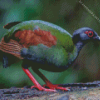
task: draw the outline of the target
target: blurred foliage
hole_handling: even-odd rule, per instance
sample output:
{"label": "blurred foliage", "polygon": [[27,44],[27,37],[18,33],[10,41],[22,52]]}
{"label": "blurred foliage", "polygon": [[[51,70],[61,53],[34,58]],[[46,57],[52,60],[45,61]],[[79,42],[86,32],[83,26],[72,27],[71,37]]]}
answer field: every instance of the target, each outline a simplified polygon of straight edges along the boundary
{"label": "blurred foliage", "polygon": [[[60,26],[67,30],[68,32],[72,34],[74,31],[75,30],[81,27],[87,26],[92,28],[100,35],[99,31],[100,23],[100,22],[93,17],[79,2],[79,0],[0,0],[0,39],[5,35],[6,31],[3,27],[6,24],[10,22],[17,21],[36,20],[42,20],[46,21],[51,22]],[[84,82],[98,80],[100,79],[100,59],[99,61],[100,55],[100,49],[99,45],[97,46],[95,46],[96,44],[91,43],[89,44],[83,48],[78,58],[75,63],[74,68],[70,68],[67,70],[63,72],[57,73],[49,72],[42,70],[41,70],[48,79],[52,82],[56,84],[57,83],[67,83],[80,82]],[[6,88],[10,87],[15,86],[21,87],[27,85],[32,85],[32,83],[25,74],[22,70],[21,65],[22,62],[21,61],[19,62],[14,64],[10,66],[10,68],[3,69],[2,62],[0,64],[0,88]],[[100,1],[98,0],[82,0],[83,3],[99,18],[100,18],[100,9],[99,4],[100,6]],[[32,72],[38,81],[43,85],[45,83],[33,72]],[[29,68],[30,70],[32,69],[30,68]]]}

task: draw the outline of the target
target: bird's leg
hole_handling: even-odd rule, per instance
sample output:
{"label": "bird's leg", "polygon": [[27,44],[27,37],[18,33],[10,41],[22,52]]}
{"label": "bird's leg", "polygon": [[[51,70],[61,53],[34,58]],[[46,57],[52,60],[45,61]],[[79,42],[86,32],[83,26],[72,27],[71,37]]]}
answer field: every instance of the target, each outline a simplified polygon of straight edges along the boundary
{"label": "bird's leg", "polygon": [[47,91],[56,92],[56,90],[52,89],[47,89],[41,86],[34,77],[29,70],[22,67],[23,70],[31,80],[33,83],[35,88],[36,88],[42,91]]}
{"label": "bird's leg", "polygon": [[3,54],[3,67],[6,68],[8,67],[8,57],[7,56]]}
{"label": "bird's leg", "polygon": [[58,89],[68,91],[69,89],[70,88],[65,88],[58,85],[60,84],[52,84],[41,72],[37,69],[33,70],[35,69],[32,70],[46,83],[46,84],[42,86],[47,87],[51,89]]}

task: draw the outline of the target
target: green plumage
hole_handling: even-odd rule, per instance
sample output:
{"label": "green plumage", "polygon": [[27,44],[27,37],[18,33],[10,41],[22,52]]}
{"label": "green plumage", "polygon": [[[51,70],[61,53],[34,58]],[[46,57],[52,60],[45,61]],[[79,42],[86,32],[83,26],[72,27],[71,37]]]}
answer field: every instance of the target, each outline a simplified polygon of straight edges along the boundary
{"label": "green plumage", "polygon": [[28,21],[22,22],[12,27],[7,31],[6,36],[8,38],[10,38],[13,34],[15,31],[20,30],[33,30],[37,28],[37,27],[41,29],[41,30],[50,31],[52,35],[56,36],[57,40],[57,46],[61,46],[65,48],[67,50],[65,51],[71,52],[75,49],[74,48],[73,42],[71,36],[67,31],[60,27],[51,23],[39,20],[30,20],[32,21]]}
{"label": "green plumage", "polygon": [[[39,20],[30,20],[32,21],[27,21],[19,23],[18,21],[18,24],[14,22],[15,25],[14,26],[12,22],[10,27],[8,23],[8,26],[6,26],[4,27],[8,29],[8,30],[6,34],[6,38],[9,39],[10,39],[13,34],[18,30],[31,30],[35,31],[34,30],[39,28],[40,29],[46,31],[48,31],[57,38],[57,43],[56,45],[49,48],[50,47],[45,46],[40,44],[41,45],[33,46],[35,45],[28,47],[30,48],[26,48],[29,49],[24,51],[24,47],[21,51],[21,56],[25,58],[25,59],[37,61],[35,62],[45,62],[45,60],[52,65],[52,63],[55,67],[56,70],[56,68],[61,69],[66,69],[69,65],[67,64],[69,64],[76,58],[77,54],[77,50],[74,45],[72,39],[72,37],[67,31],[60,27],[51,23]],[[43,69],[47,69],[52,70],[52,67],[46,68],[47,66]],[[48,69],[50,68],[51,68],[51,69]],[[26,51],[28,52],[25,52]]]}

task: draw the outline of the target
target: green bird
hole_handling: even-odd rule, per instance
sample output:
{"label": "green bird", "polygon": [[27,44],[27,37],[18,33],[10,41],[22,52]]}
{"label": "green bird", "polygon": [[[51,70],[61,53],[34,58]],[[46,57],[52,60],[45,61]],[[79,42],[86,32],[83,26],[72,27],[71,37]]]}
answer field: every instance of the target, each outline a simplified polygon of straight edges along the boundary
{"label": "green bird", "polygon": [[[87,44],[90,41],[100,41],[100,38],[96,32],[92,29],[88,27],[84,27],[76,30],[74,31],[73,36],[65,30],[62,28],[56,25],[45,21],[37,20],[31,20],[29,21],[19,22],[15,22],[9,23],[3,27],[6,29],[8,29],[5,35],[2,39],[0,43],[0,49],[3,53],[3,67],[7,67],[10,65],[8,56],[6,55],[8,54],[13,55],[18,58],[22,60],[23,60],[22,67],[23,70],[31,80],[33,83],[35,85],[30,88],[37,88],[38,90],[49,91],[56,91],[56,89],[66,90],[66,91],[70,89],[59,86],[59,84],[52,84],[39,70],[40,68],[44,70],[55,72],[60,72],[68,69],[74,62],[83,46]],[[42,78],[42,79],[46,84],[42,86],[38,83],[34,77],[28,69],[30,66],[34,72],[40,77]]]}

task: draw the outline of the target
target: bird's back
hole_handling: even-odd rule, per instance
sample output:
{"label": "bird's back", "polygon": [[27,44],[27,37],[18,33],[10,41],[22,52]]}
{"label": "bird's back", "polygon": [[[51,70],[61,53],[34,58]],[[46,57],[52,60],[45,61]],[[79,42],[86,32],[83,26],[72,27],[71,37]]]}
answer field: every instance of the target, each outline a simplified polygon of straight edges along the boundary
{"label": "bird's back", "polygon": [[[70,62],[70,60],[71,60],[76,57],[73,57],[75,54],[74,55],[75,47],[72,40],[72,36],[65,30],[64,29],[58,26],[48,22],[42,21],[41,20],[31,20],[31,21],[25,21],[25,22],[21,22],[21,23],[18,22],[18,23],[17,22],[15,23],[15,22],[10,24],[10,23],[7,25],[4,26],[6,29],[8,29],[6,34],[5,34],[4,38],[3,37],[1,43],[0,43],[0,50],[2,50],[3,52],[9,53],[15,56],[20,58],[20,59],[23,59],[23,57],[20,55],[20,53],[23,48],[29,48],[30,46],[33,46],[34,49],[34,46],[37,46],[38,47],[38,44],[42,44],[48,47],[48,48],[52,48],[54,46],[58,47],[56,49],[53,48],[52,50],[49,50],[49,53],[50,53],[50,57],[53,52],[55,52],[56,55],[56,52],[57,52],[57,55],[54,56],[61,55],[62,53],[65,54],[62,56],[62,58],[61,58],[61,56],[59,56],[59,61],[57,61],[58,58],[57,57],[53,59],[56,59],[55,62],[59,62],[59,64],[62,64],[63,63],[64,64],[64,66],[69,63],[68,62]],[[6,40],[8,40],[8,42],[5,42]],[[66,62],[63,63],[63,61],[65,61],[66,60]],[[69,56],[69,54],[73,54]],[[60,63],[59,61],[61,61],[62,63]],[[53,51],[54,49],[55,51]],[[70,57],[68,58],[68,56]],[[48,56],[49,57],[49,55]]]}
{"label": "bird's back", "polygon": [[[71,50],[72,52],[74,48],[73,47],[73,42],[71,36],[67,31],[60,27],[51,23],[39,20],[30,20],[32,21],[28,21],[22,22],[14,26],[9,29],[8,30],[6,34],[6,37],[9,38],[11,38],[15,33],[15,36],[18,40],[20,37],[20,41],[22,38],[26,38],[26,40],[24,41],[29,42],[30,40],[38,43],[35,44],[37,44],[41,43],[45,45],[44,42],[48,42],[48,45],[46,46],[59,45],[57,46],[62,46],[67,50],[71,52]],[[36,43],[32,43],[29,45],[33,45]]]}

